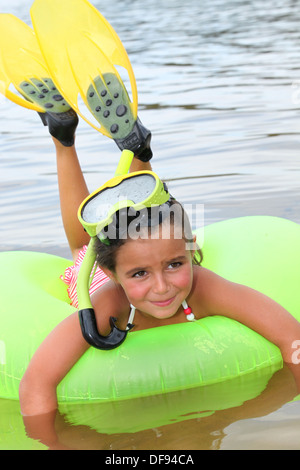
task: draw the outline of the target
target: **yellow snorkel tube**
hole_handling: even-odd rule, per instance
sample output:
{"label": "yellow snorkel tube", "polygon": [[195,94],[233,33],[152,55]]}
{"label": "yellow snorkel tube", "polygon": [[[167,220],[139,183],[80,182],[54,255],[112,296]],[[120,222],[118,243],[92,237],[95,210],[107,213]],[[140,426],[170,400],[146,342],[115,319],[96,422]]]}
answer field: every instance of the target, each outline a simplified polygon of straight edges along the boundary
{"label": "yellow snorkel tube", "polygon": [[78,217],[85,230],[92,237],[79,272],[77,287],[79,310],[79,317],[82,333],[86,341],[95,348],[108,350],[116,348],[124,341],[128,332],[134,326],[128,322],[126,330],[121,330],[115,325],[116,318],[110,317],[111,333],[107,336],[102,336],[98,331],[96,319],[89,293],[89,289],[92,278],[92,273],[96,260],[96,254],[94,248],[94,242],[96,237],[100,238],[103,243],[109,243],[101,231],[113,221],[113,215],[122,208],[131,208],[138,211],[144,208],[156,207],[165,203],[170,199],[170,195],[164,183],[151,171],[143,171],[128,173],[134,154],[128,150],[123,150],[121,158],[114,177],[84,200],[78,209]]}

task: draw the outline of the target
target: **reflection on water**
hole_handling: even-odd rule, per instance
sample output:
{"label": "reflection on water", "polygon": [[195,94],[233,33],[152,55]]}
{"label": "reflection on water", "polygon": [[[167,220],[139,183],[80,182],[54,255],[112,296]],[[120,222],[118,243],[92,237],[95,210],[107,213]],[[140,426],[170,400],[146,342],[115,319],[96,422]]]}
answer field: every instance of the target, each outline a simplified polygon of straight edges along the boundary
{"label": "reflection on water", "polygon": [[0,449],[33,449],[62,448],[108,450],[176,450],[263,449],[299,449],[300,401],[286,403],[294,397],[295,389],[293,377],[287,368],[283,368],[270,378],[271,371],[265,371],[259,375],[254,374],[236,379],[230,383],[216,384],[202,388],[176,392],[166,395],[143,398],[112,403],[103,403],[76,405],[67,404],[60,406],[60,412],[54,417],[57,440],[53,446],[53,433],[47,432],[47,415],[25,419],[28,434],[33,438],[26,436],[18,402],[0,399],[0,411],[2,419],[0,423]]}
{"label": "reflection on water", "polygon": [[299,429],[300,429],[300,402],[293,402],[285,405],[275,412],[271,413],[265,417],[244,420],[229,425],[224,431],[225,435],[220,446],[221,450],[231,449],[238,450],[268,450],[276,449],[291,450],[300,449]]}
{"label": "reflection on water", "polygon": [[[299,4],[293,0],[274,0],[271,5],[263,0],[207,0],[167,1],[147,0],[147,12],[145,16],[145,3],[134,0],[117,0],[111,3],[95,0],[95,4],[114,26],[128,51],[138,83],[140,116],[145,125],[152,130],[154,155],[153,164],[155,171],[170,182],[170,191],[184,203],[205,205],[205,224],[238,216],[264,214],[284,217],[299,222],[300,207],[299,186],[300,169],[299,154],[300,53]],[[36,113],[21,108],[0,97],[0,195],[1,238],[0,249],[35,249],[69,256],[61,221],[57,187],[54,151],[46,129],[42,125]],[[77,148],[90,189],[93,190],[113,174],[119,155],[116,145],[81,121],[77,135]],[[241,426],[250,435],[260,432],[270,435],[263,427],[266,420],[232,423],[237,417],[219,428],[229,435],[222,442],[224,446],[234,447]],[[30,0],[11,0],[8,4],[1,1],[1,11],[11,12],[29,22]],[[217,413],[212,417],[196,420],[199,427],[192,432],[201,434],[204,429],[218,440]],[[181,448],[180,439],[177,434],[173,448]],[[292,436],[295,429],[287,418],[286,422]],[[277,435],[282,434],[280,425]]]}

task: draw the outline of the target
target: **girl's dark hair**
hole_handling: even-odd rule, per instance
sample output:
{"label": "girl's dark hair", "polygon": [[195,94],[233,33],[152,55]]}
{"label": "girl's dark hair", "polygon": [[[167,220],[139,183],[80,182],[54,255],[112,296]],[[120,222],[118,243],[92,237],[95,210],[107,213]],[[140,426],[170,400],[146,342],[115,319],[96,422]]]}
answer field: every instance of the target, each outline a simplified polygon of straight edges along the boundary
{"label": "girl's dark hair", "polygon": [[[127,239],[133,239],[142,238],[141,233],[142,228],[148,227],[148,234],[152,227],[158,227],[168,216],[170,223],[170,227],[173,226],[174,230],[180,229],[180,238],[183,237],[187,243],[193,244],[193,235],[189,219],[181,204],[172,197],[167,203],[160,206],[145,208],[137,212],[130,208],[125,208],[115,213],[112,223],[104,229],[98,237],[95,237],[94,248],[96,255],[96,261],[99,266],[115,272],[116,268],[116,256],[120,247],[125,244]],[[193,264],[200,265],[203,259],[202,251],[198,248],[195,252],[193,260]]]}

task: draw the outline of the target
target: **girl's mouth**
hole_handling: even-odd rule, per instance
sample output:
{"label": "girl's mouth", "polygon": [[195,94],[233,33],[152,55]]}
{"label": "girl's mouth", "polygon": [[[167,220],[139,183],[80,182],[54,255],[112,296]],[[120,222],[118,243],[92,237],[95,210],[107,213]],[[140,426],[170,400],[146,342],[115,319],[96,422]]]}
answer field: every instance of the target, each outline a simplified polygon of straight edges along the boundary
{"label": "girl's mouth", "polygon": [[174,301],[175,297],[175,296],[171,298],[163,301],[157,301],[153,302],[153,300],[151,303],[156,306],[159,307],[164,307],[168,306]]}

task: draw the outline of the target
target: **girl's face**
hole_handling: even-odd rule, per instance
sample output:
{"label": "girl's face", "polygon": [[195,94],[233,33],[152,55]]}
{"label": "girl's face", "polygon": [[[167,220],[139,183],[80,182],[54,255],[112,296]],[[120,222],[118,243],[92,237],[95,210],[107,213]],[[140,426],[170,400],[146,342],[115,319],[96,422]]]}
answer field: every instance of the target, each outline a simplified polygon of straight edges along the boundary
{"label": "girl's face", "polygon": [[125,244],[120,247],[116,257],[116,269],[115,278],[122,286],[128,298],[129,302],[137,308],[140,312],[158,319],[164,319],[172,317],[178,310],[191,291],[193,278],[192,263],[192,253],[186,250],[186,243],[184,239],[160,239],[146,238],[148,239],[127,240]]}

